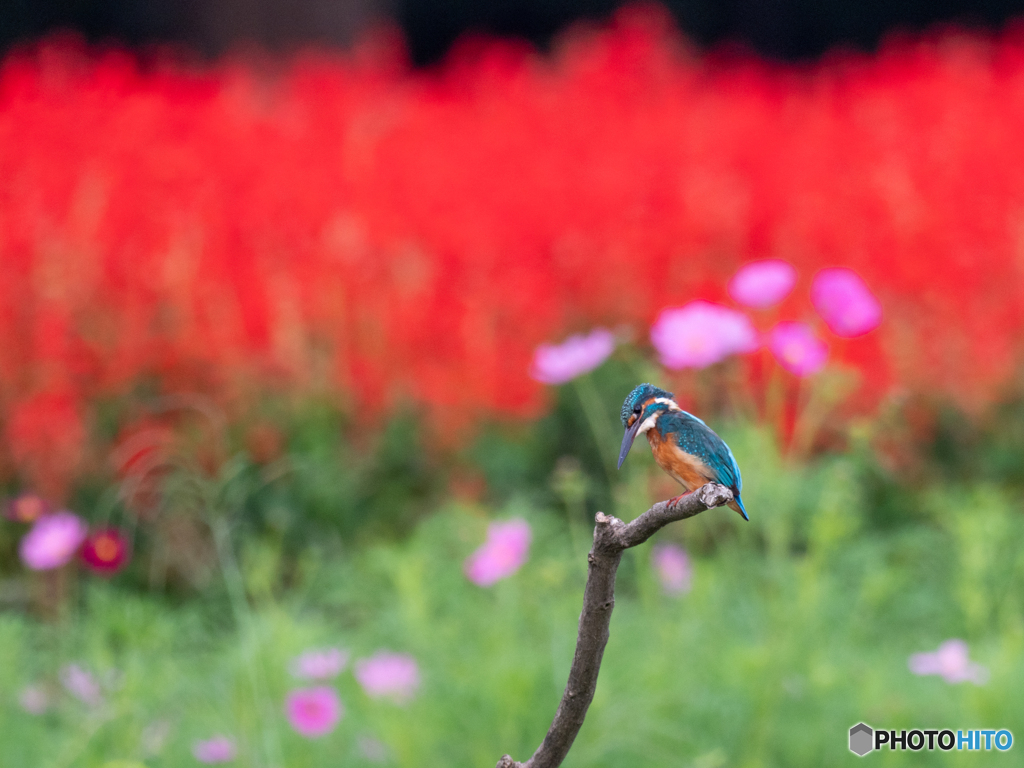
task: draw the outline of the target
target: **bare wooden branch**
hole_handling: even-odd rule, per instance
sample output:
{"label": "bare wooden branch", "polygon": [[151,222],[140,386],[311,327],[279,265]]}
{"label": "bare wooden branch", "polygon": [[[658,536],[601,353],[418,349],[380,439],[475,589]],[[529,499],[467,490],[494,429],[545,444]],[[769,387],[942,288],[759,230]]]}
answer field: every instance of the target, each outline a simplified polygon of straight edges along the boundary
{"label": "bare wooden branch", "polygon": [[577,644],[567,685],[551,726],[542,743],[528,761],[522,764],[505,754],[498,762],[496,768],[556,768],[563,762],[581,727],[594,694],[603,653],[608,640],[611,614],[614,606],[614,586],[617,569],[624,550],[641,544],[668,523],[692,517],[708,509],[726,504],[733,499],[731,491],[724,486],[710,483],[675,500],[659,502],[628,524],[600,512],[596,514],[593,546],[588,555],[588,574],[579,626]]}

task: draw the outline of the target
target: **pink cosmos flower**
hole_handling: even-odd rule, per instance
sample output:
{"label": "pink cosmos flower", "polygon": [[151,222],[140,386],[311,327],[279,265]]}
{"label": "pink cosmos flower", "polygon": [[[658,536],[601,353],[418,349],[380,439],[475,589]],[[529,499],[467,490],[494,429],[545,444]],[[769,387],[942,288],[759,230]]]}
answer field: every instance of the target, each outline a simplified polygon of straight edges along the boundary
{"label": "pink cosmos flower", "polygon": [[99,706],[102,702],[102,693],[99,685],[93,675],[76,664],[71,663],[65,666],[61,671],[59,676],[62,684],[67,691],[84,703],[92,707]]}
{"label": "pink cosmos flower", "polygon": [[908,665],[911,672],[917,675],[941,675],[949,684],[969,681],[979,685],[984,683],[988,678],[988,670],[983,666],[969,660],[967,643],[962,640],[953,639],[943,642],[935,652],[916,653],[909,657]]}
{"label": "pink cosmos flower", "polygon": [[285,711],[288,721],[296,732],[307,738],[318,738],[326,735],[333,731],[344,713],[344,708],[337,693],[332,687],[319,686],[310,688],[295,689],[286,696]]}
{"label": "pink cosmos flower", "polygon": [[418,666],[414,658],[408,655],[381,651],[369,658],[357,661],[355,667],[355,677],[370,698],[389,698],[398,703],[404,703],[410,700],[419,686],[420,680]]}
{"label": "pink cosmos flower", "polygon": [[488,586],[517,572],[527,558],[531,537],[531,531],[528,523],[519,517],[505,522],[496,522],[489,525],[486,542],[467,558],[464,564],[464,571],[468,579],[479,586]]}
{"label": "pink cosmos flower", "polygon": [[828,356],[828,345],[817,337],[811,327],[801,322],[784,321],[777,324],[769,334],[769,347],[780,364],[786,369],[797,376],[806,377],[818,372],[826,363]]}
{"label": "pink cosmos flower", "polygon": [[193,744],[192,751],[193,756],[201,763],[214,764],[230,762],[235,759],[237,752],[234,740],[226,736],[218,735],[206,740],[198,741]]}
{"label": "pink cosmos flower", "polygon": [[79,517],[68,511],[61,511],[40,517],[22,539],[19,548],[20,557],[26,566],[34,570],[45,570],[60,567],[70,561],[82,544],[88,533],[87,526]]}
{"label": "pink cosmos flower", "polygon": [[42,715],[50,708],[51,702],[51,698],[46,688],[43,685],[35,684],[24,687],[19,696],[19,702],[23,710],[34,715]]}
{"label": "pink cosmos flower", "polygon": [[832,332],[841,337],[850,338],[862,335],[874,329],[881,323],[882,315],[881,304],[857,273],[847,268],[829,268],[821,270],[815,277],[811,289],[811,301]]}
{"label": "pink cosmos flower", "polygon": [[306,679],[332,679],[345,669],[349,660],[349,653],[338,648],[330,648],[321,650],[309,650],[294,659],[291,665],[291,672],[294,677]]}
{"label": "pink cosmos flower", "polygon": [[665,366],[670,369],[693,368],[703,368],[720,361],[733,354],[748,352],[758,348],[757,334],[748,317],[739,311],[723,306],[704,301],[694,301],[681,308],[669,308],[661,311],[651,330],[651,340]]}
{"label": "pink cosmos flower", "polygon": [[529,376],[542,383],[555,385],[567,382],[596,368],[615,350],[615,336],[607,329],[599,328],[586,335],[574,335],[558,345],[542,344],[536,348]]}
{"label": "pink cosmos flower", "polygon": [[17,522],[26,523],[34,522],[51,511],[49,504],[39,495],[32,493],[24,493],[6,502],[5,516],[9,519]]}
{"label": "pink cosmos flower", "polygon": [[793,290],[797,277],[796,269],[787,262],[777,259],[768,259],[745,264],[730,280],[728,290],[733,299],[746,306],[758,309],[765,309],[779,303]]}
{"label": "pink cosmos flower", "polygon": [[677,545],[669,543],[653,545],[651,556],[652,564],[664,591],[671,595],[681,595],[690,591],[692,584],[692,568],[687,552]]}

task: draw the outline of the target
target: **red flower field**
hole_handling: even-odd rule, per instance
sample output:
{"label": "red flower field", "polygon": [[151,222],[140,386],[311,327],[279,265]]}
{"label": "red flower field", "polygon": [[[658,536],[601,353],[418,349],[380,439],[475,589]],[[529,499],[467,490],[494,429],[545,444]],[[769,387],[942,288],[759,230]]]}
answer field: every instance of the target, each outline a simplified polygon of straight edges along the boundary
{"label": "red flower field", "polygon": [[227,61],[203,67],[94,49],[63,38],[10,55],[0,69],[0,402],[9,461],[28,474],[46,476],[76,465],[93,404],[145,380],[238,402],[267,389],[333,392],[358,413],[378,414],[406,396],[445,416],[535,415],[544,389],[527,375],[534,346],[594,326],[633,326],[637,340],[662,308],[700,298],[727,302],[727,279],[744,261],[777,256],[799,268],[799,283],[784,307],[789,316],[812,319],[807,287],[819,268],[842,265],[859,273],[883,303],[882,328],[832,349],[832,356],[862,369],[861,407],[871,408],[890,392],[922,392],[982,406],[1015,374],[1024,330],[1024,39],[1013,31],[997,41],[949,33],[927,39],[892,41],[875,58],[843,53],[804,69],[771,65],[737,54],[697,57],[655,11],[632,9],[604,30],[577,29],[548,57],[506,42],[468,41],[438,71],[411,72],[396,41],[384,34],[348,54],[307,53],[286,61]]}

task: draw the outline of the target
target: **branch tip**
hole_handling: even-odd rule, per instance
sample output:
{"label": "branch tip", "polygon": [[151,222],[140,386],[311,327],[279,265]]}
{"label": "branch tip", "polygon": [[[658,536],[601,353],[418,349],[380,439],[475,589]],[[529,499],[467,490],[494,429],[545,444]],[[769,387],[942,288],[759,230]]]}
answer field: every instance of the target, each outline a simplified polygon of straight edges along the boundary
{"label": "branch tip", "polygon": [[709,509],[727,504],[734,499],[732,491],[728,487],[713,483],[709,483],[701,488],[698,493],[700,499]]}

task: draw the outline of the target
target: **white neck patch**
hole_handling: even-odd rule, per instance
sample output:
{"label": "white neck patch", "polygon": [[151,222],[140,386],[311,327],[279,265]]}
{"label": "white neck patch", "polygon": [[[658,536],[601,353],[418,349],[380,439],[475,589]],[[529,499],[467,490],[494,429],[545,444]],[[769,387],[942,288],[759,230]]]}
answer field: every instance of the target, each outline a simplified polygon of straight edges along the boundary
{"label": "white neck patch", "polygon": [[657,420],[661,413],[662,412],[656,412],[649,417],[643,422],[638,430],[637,435],[644,434],[656,425]]}

